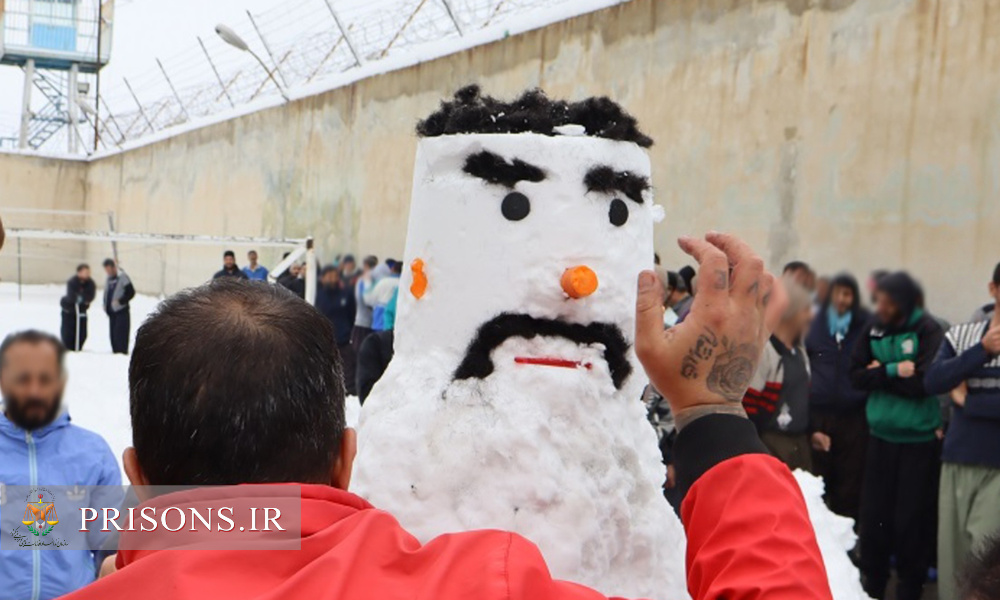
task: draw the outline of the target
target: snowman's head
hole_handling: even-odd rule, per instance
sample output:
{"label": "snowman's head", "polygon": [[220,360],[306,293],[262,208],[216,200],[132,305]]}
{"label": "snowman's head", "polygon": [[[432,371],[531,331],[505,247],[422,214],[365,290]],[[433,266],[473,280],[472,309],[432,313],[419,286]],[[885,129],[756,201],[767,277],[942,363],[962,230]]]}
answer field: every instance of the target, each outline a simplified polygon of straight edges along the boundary
{"label": "snowman's head", "polygon": [[634,306],[637,274],[653,263],[652,227],[658,208],[652,205],[649,158],[644,149],[652,142],[635,128],[635,121],[607,99],[572,104],[551,101],[535,91],[510,104],[479,96],[475,89],[464,91],[421,124],[404,269],[399,291],[396,343],[397,354],[417,356],[430,354],[457,379],[487,378],[499,367],[536,370],[575,368],[582,377],[605,377],[620,390],[633,373]]}

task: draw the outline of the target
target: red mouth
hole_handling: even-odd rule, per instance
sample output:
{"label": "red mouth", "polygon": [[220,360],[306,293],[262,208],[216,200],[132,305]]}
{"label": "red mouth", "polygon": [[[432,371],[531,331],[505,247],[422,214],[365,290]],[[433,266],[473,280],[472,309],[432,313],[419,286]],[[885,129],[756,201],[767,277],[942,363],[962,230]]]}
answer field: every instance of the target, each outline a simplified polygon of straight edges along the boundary
{"label": "red mouth", "polygon": [[515,363],[519,364],[530,365],[555,367],[576,369],[577,368],[584,368],[590,371],[593,366],[591,362],[573,361],[564,359],[540,357],[515,357]]}

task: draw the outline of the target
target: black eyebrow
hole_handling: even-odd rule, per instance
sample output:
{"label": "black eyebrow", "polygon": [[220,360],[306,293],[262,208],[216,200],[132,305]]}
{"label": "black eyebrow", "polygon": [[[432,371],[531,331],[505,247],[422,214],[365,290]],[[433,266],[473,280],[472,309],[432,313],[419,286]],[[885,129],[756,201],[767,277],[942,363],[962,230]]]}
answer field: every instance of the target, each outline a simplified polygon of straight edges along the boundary
{"label": "black eyebrow", "polygon": [[540,168],[515,158],[511,162],[498,155],[484,150],[468,157],[465,163],[464,172],[492,184],[502,185],[508,188],[513,188],[517,182],[523,181],[539,182],[545,180],[545,172]]}
{"label": "black eyebrow", "polygon": [[589,191],[609,193],[616,191],[620,192],[630,199],[640,204],[644,203],[643,193],[651,188],[649,178],[626,171],[617,171],[611,167],[602,165],[593,168],[588,171],[584,179],[584,183]]}

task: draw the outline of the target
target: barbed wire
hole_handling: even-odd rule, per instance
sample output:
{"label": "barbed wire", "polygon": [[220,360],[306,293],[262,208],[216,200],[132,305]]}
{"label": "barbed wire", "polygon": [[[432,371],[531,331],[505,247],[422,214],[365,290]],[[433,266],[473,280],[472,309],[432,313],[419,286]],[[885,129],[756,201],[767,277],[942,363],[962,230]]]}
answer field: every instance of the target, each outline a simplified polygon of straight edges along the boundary
{"label": "barbed wire", "polygon": [[[217,36],[202,37],[175,54],[154,58],[143,71],[117,81],[101,80],[101,97],[88,100],[99,107],[98,144],[102,148],[113,148],[195,120],[200,120],[264,98],[274,98],[283,93],[274,82],[289,90],[315,84],[348,71],[422,46],[455,40],[486,27],[498,27],[532,11],[568,4],[575,0],[377,0],[340,6],[339,0],[290,0],[253,14],[248,11],[246,20],[228,24],[263,62],[267,70],[249,54],[232,47]],[[94,114],[87,114],[77,128],[84,148],[94,149]],[[42,149],[65,147],[68,130],[51,138]]]}

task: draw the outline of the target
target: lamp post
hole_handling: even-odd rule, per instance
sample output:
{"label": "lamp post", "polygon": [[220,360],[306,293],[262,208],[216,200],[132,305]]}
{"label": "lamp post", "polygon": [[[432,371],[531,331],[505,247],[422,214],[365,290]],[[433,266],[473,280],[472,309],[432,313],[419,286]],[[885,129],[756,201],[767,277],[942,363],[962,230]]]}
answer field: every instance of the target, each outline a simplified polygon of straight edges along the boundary
{"label": "lamp post", "polygon": [[286,102],[290,100],[284,89],[275,78],[272,72],[263,61],[236,32],[227,26],[219,23],[215,28],[216,32],[223,41],[235,48],[242,51],[248,52],[264,69],[268,77],[274,84]]}

